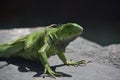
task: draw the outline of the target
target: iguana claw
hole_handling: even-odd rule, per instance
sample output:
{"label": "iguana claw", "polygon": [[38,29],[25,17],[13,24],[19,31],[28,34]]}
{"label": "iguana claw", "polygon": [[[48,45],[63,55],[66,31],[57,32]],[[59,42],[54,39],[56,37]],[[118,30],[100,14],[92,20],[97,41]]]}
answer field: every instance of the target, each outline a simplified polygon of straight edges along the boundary
{"label": "iguana claw", "polygon": [[81,60],[76,62],[71,61],[67,61],[66,65],[79,66],[81,64],[86,64],[86,61],[85,60]]}
{"label": "iguana claw", "polygon": [[[44,70],[44,74],[48,73],[47,72],[54,78],[57,76],[61,76],[63,75],[59,72],[56,72],[51,69],[48,65],[46,65]],[[47,77],[45,75],[42,77]]]}

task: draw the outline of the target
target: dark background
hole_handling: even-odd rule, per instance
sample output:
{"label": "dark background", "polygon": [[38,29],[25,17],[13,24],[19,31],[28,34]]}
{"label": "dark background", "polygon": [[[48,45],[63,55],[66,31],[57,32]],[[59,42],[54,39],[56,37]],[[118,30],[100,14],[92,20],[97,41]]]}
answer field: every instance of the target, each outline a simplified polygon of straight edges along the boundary
{"label": "dark background", "polygon": [[32,0],[0,0],[0,29],[18,28],[21,27],[21,28],[26,27],[30,27],[43,26],[55,23],[60,24],[60,23],[73,22],[80,24],[84,28],[84,32],[81,36],[87,39],[103,45],[115,44],[120,43],[120,4],[119,0],[84,0],[74,1],[76,0],[68,1],[57,1],[59,0],[54,1],[48,0],[50,1]]}

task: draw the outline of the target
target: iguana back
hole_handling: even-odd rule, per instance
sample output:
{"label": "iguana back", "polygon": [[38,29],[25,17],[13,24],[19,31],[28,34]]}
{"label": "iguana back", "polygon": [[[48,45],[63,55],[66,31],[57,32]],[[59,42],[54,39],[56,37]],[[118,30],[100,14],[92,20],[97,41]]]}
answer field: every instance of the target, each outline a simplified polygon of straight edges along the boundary
{"label": "iguana back", "polygon": [[[29,50],[27,49],[31,50],[29,49],[33,47],[35,48],[38,46],[35,46],[37,45],[33,46],[37,41],[38,40],[42,40],[38,42],[43,42],[42,38],[43,36],[42,37],[43,31],[40,30],[40,31],[35,32],[26,36],[22,38],[20,38],[14,41],[12,41],[8,43],[0,45],[0,57],[4,58],[19,57],[25,58],[25,56],[29,56],[30,53],[25,55],[25,51],[26,52]],[[42,43],[40,43],[41,45],[42,47]],[[42,39],[37,39],[40,38]],[[40,48],[40,45],[39,46]]]}

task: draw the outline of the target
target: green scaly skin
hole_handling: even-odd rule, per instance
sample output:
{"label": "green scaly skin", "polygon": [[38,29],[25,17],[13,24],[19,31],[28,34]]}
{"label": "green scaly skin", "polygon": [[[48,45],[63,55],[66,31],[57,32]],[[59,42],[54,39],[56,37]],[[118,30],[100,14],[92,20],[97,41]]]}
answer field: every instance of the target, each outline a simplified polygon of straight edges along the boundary
{"label": "green scaly skin", "polygon": [[68,23],[66,24],[56,25],[54,24],[47,27],[43,30],[41,32],[41,30],[28,35],[24,37],[11,42],[6,44],[0,45],[0,57],[4,58],[19,57],[26,59],[33,60],[37,60],[41,61],[41,62],[44,67],[44,74],[46,74],[48,72],[51,76],[55,78],[56,76],[60,76],[61,74],[52,70],[48,62],[48,58],[53,55],[56,54],[58,55],[61,60],[62,60],[64,64],[69,65],[76,65],[83,64],[86,62],[83,60],[75,62],[71,61],[67,61],[65,55],[64,56],[65,48],[66,46],[77,37],[83,32],[83,28],[79,25],[75,23]]}

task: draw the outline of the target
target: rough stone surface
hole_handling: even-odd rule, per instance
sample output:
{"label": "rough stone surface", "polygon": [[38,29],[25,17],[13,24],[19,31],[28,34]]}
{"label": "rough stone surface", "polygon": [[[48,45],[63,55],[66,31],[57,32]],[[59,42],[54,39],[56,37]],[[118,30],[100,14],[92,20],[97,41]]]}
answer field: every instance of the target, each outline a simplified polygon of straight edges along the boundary
{"label": "rough stone surface", "polygon": [[[77,38],[77,39],[70,43],[68,47],[66,48],[66,52],[65,54],[69,60],[71,59],[75,61],[82,59],[88,61],[89,63],[85,65],[77,66],[79,67],[67,66],[63,65],[63,64],[59,58],[56,55],[49,58],[49,62],[52,68],[56,71],[58,71],[62,73],[63,75],[63,77],[57,77],[56,80],[120,80],[120,44],[115,44],[103,47],[93,42],[92,42],[80,37]],[[22,59],[0,59],[0,80],[54,80],[53,78],[49,77],[49,76],[43,79],[43,77],[41,77],[43,72],[43,68],[40,62],[36,62]],[[16,29],[4,30],[0,30],[0,43],[2,44],[8,41],[13,40],[21,36],[28,34],[37,30],[42,29],[42,28],[37,27],[39,28],[32,28]]]}

